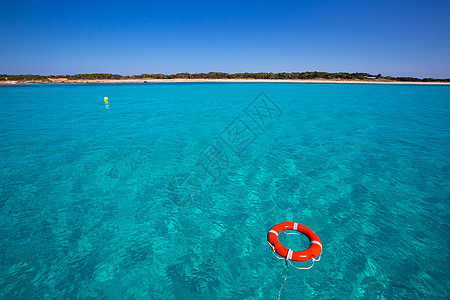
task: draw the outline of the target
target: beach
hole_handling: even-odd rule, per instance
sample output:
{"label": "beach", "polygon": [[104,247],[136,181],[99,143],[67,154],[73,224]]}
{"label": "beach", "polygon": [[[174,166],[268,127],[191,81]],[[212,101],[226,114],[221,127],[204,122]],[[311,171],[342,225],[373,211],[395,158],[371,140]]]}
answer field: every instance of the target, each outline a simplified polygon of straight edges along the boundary
{"label": "beach", "polygon": [[1,81],[0,85],[31,84],[82,84],[89,83],[87,84],[124,83],[333,83],[356,84],[409,84],[432,85],[448,85],[450,82],[427,82],[405,81],[373,80],[339,80],[313,79],[309,80],[299,79],[181,79],[183,78],[177,79],[97,79],[91,80],[83,79],[71,80],[64,78],[51,78],[48,80],[6,81]]}

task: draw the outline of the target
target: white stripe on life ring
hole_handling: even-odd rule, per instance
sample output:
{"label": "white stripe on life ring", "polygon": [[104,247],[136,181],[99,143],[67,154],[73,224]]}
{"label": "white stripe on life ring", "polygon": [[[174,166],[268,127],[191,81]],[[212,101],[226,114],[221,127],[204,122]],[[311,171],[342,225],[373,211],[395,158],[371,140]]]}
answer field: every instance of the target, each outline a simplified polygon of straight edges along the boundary
{"label": "white stripe on life ring", "polygon": [[277,236],[278,236],[278,232],[274,231],[275,230],[270,230],[269,233],[271,232],[275,234]]}
{"label": "white stripe on life ring", "polygon": [[309,243],[311,244],[318,244],[322,250],[322,244],[319,242],[314,240]]}
{"label": "white stripe on life ring", "polygon": [[294,223],[294,225],[293,230],[297,230],[298,224],[299,223]]}
{"label": "white stripe on life ring", "polygon": [[288,249],[287,259],[292,260],[292,256],[293,252],[291,249]]}

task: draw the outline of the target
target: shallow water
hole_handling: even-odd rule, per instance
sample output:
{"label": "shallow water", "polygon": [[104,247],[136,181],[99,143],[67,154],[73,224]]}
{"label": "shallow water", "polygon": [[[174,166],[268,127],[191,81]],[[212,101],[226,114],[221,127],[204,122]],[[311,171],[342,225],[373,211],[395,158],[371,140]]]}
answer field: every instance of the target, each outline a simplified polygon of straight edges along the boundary
{"label": "shallow water", "polygon": [[[180,84],[137,84],[0,86],[0,298],[33,299],[49,298],[142,299],[276,299],[286,272],[285,263],[274,258],[266,241],[267,232],[275,224],[286,221],[299,222],[315,231],[324,245],[322,259],[310,270],[301,271],[290,268],[281,299],[400,299],[447,298],[450,290],[450,214],[450,86],[404,85],[241,83]],[[308,247],[306,239],[280,236],[284,243],[300,248]],[[109,97],[108,109],[103,102],[103,96]]]}

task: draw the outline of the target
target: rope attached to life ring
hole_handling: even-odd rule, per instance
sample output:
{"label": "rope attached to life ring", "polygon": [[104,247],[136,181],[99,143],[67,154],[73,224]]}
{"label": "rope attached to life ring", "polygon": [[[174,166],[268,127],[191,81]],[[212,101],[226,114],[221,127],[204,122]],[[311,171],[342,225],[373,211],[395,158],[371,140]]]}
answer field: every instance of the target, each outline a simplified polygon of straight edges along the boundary
{"label": "rope attached to life ring", "polygon": [[286,264],[289,264],[288,263],[293,267],[300,270],[307,270],[311,269],[316,261],[320,261],[321,257],[323,251],[322,250],[318,256],[318,259],[314,258],[311,258],[312,262],[312,264],[311,266],[302,268],[303,267],[298,267],[292,264],[291,260],[289,259],[289,255],[292,250],[290,249],[288,249],[288,256],[287,254],[286,258],[277,256],[275,249],[270,243],[268,243],[269,245],[272,249],[272,254],[278,259],[282,259],[286,261]]}
{"label": "rope attached to life ring", "polygon": [[[286,257],[282,257],[278,256],[275,248],[275,244],[272,244],[268,238],[268,243],[272,250],[272,254],[278,259],[283,259],[285,260],[286,270],[286,275],[284,279],[281,284],[278,295],[278,300],[280,300],[281,294],[281,292],[287,279],[289,270],[289,265],[290,265],[296,269],[303,270],[307,270],[311,269],[316,261],[320,261],[322,253],[323,252],[321,243],[314,240],[312,242],[308,235],[311,244],[319,244],[320,246],[320,250],[319,254],[314,257],[309,258],[312,262],[312,264],[308,267],[298,267],[294,265],[291,261],[293,256],[294,251],[291,249],[287,249]],[[297,233],[288,233],[284,231],[282,231],[284,234],[289,235],[301,235]],[[297,225],[298,224],[294,223],[294,229],[297,229]],[[278,233],[275,231],[274,233],[278,236]],[[286,247],[285,250],[286,252]],[[294,259],[297,260],[299,259]]]}

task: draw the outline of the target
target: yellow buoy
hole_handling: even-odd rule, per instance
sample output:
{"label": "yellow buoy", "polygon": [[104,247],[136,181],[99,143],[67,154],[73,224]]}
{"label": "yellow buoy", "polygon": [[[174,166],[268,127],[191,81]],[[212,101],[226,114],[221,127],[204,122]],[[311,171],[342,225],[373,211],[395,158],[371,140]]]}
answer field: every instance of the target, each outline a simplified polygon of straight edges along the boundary
{"label": "yellow buoy", "polygon": [[104,102],[108,102],[108,97],[104,97]]}

